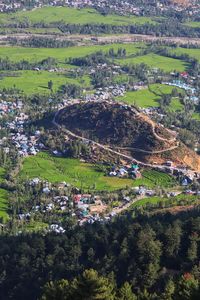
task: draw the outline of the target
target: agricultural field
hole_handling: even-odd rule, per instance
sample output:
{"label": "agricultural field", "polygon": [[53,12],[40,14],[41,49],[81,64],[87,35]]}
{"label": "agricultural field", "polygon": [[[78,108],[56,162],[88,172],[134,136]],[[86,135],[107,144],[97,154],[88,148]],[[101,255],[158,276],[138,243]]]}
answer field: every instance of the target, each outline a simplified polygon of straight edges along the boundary
{"label": "agricultural field", "polygon": [[192,58],[194,58],[198,60],[200,64],[200,49],[198,48],[186,48],[178,47],[173,49],[169,48],[169,49],[172,54],[175,53],[173,54],[180,55],[186,54],[188,55]]}
{"label": "agricultural field", "polygon": [[[3,220],[7,220],[8,218],[8,192],[4,189],[0,188],[0,219],[2,218]],[[3,168],[0,167],[0,181],[1,183],[4,179],[5,172]]]}
{"label": "agricultural field", "polygon": [[65,181],[79,188],[83,188],[84,190],[91,189],[102,191],[111,191],[124,188],[133,186],[144,185],[151,187],[160,185],[167,187],[171,186],[174,182],[173,178],[167,174],[154,171],[147,170],[143,172],[143,178],[135,180],[122,178],[112,177],[105,176],[104,172],[99,169],[98,166],[92,164],[80,162],[78,159],[62,158],[54,157],[47,153],[39,153],[37,156],[29,157],[24,160],[23,166],[18,177],[22,180],[38,177],[44,180],[47,180],[52,183]]}
{"label": "agricultural field", "polygon": [[0,80],[0,88],[8,88],[15,87],[23,91],[27,95],[39,93],[42,94],[50,93],[51,92],[48,88],[48,81],[52,80],[53,84],[53,92],[57,91],[61,85],[66,84],[74,84],[82,86],[86,88],[90,87],[90,80],[89,76],[85,76],[76,78],[71,78],[68,73],[62,73],[43,71],[18,71],[13,74],[16,76],[5,77]]}
{"label": "agricultural field", "polygon": [[128,57],[124,59],[121,59],[115,60],[119,63],[124,65],[133,64],[139,64],[143,63],[152,68],[155,68],[160,69],[166,72],[177,71],[181,72],[187,70],[189,66],[190,65],[182,60],[158,55],[153,53],[149,53],[149,54],[141,56],[132,57]]}
{"label": "agricultural field", "polygon": [[132,55],[138,53],[141,49],[145,48],[145,44],[141,43],[127,44],[114,43],[114,44],[101,45],[83,46],[78,46],[66,48],[36,48],[14,47],[0,47],[0,57],[3,58],[9,57],[13,62],[18,62],[22,60],[26,60],[30,62],[39,62],[49,57],[56,58],[63,68],[66,65],[65,60],[71,58],[83,57],[91,54],[101,50],[105,52],[109,51],[110,48],[113,48],[114,50],[118,50],[118,48],[125,48],[128,55]]}
{"label": "agricultural field", "polygon": [[132,210],[133,209],[139,207],[145,207],[145,206],[157,204],[161,202],[164,204],[169,205],[169,203],[173,203],[174,207],[176,205],[189,205],[193,203],[195,203],[195,201],[199,201],[199,196],[193,195],[179,194],[181,195],[176,196],[172,198],[162,197],[156,197],[158,196],[153,197],[149,197],[139,200],[131,205],[130,209]]}
{"label": "agricultural field", "polygon": [[[134,104],[138,106],[143,108],[152,107],[158,107],[159,105],[159,98],[160,100],[162,94],[171,94],[171,93],[174,88],[174,87],[162,84],[151,84],[149,87],[141,90],[135,91],[126,92],[125,96],[121,97],[118,97],[117,100],[122,100],[128,103],[129,104]],[[178,110],[182,107],[179,100],[175,99],[176,100],[173,100],[171,104],[170,109],[174,110]],[[181,92],[181,89],[178,89],[179,92]]]}
{"label": "agricultural field", "polygon": [[155,19],[148,17],[126,16],[121,16],[113,14],[107,15],[103,15],[94,9],[79,9],[63,7],[44,7],[42,8],[35,9],[31,11],[23,11],[12,13],[8,15],[4,14],[0,14],[0,24],[6,24],[15,23],[20,21],[27,20],[32,24],[39,23],[41,22],[47,25],[52,23],[61,22],[68,24],[78,24],[82,25],[87,24],[100,24],[115,25],[119,26],[121,25],[125,26],[133,24],[142,24],[147,23],[156,24],[156,17]]}

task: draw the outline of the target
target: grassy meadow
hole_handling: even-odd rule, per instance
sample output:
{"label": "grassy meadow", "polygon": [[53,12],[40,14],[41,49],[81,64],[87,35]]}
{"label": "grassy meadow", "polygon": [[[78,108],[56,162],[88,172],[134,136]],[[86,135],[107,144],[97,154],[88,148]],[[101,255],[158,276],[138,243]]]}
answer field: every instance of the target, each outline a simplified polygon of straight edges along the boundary
{"label": "grassy meadow", "polygon": [[128,44],[112,43],[114,44],[101,45],[81,46],[77,46],[65,48],[37,48],[15,47],[0,47],[0,58],[4,58],[8,57],[12,62],[18,62],[22,60],[26,60],[30,62],[39,62],[49,57],[57,59],[59,63],[63,66],[65,65],[65,60],[71,58],[83,57],[91,54],[101,50],[105,52],[109,51],[110,48],[113,48],[114,50],[118,50],[118,48],[125,48],[128,55],[132,55],[138,53],[141,49],[145,47],[145,44],[141,43]]}
{"label": "grassy meadow", "polygon": [[173,205],[188,205],[192,203],[193,202],[194,204],[196,200],[197,201],[199,202],[199,196],[193,195],[180,194],[180,195],[171,198],[163,197],[159,197],[157,196],[153,197],[149,197],[139,200],[136,202],[132,204],[130,209],[133,209],[139,207],[144,207],[148,205],[159,204],[157,203],[163,202],[163,204],[170,204],[168,203],[173,202]]}
{"label": "grassy meadow", "polygon": [[149,53],[149,54],[141,56],[132,57],[128,57],[124,59],[119,59],[115,61],[117,61],[121,64],[125,65],[128,64],[139,64],[143,63],[152,68],[155,68],[160,69],[166,72],[170,72],[175,70],[181,72],[187,69],[189,66],[187,63],[179,59],[176,59],[168,57],[158,55],[153,53]]}
{"label": "grassy meadow", "polygon": [[179,47],[171,49],[169,47],[169,49],[171,53],[176,53],[174,54],[178,55],[186,54],[193,58],[197,59],[199,62],[200,64],[200,49],[198,48],[186,48]]}
{"label": "grassy meadow", "polygon": [[57,91],[61,85],[66,84],[74,84],[82,86],[85,88],[90,87],[90,80],[89,76],[84,76],[76,78],[70,78],[69,74],[53,72],[43,71],[31,71],[20,71],[14,72],[15,76],[5,77],[0,80],[0,88],[6,88],[15,87],[23,91],[27,95],[39,93],[41,94],[46,93],[44,94],[52,92],[48,88],[48,81],[52,80],[53,84],[53,91]]}
{"label": "grassy meadow", "polygon": [[52,23],[61,22],[68,24],[78,24],[82,25],[87,24],[100,24],[115,25],[119,26],[121,25],[125,26],[133,24],[142,24],[147,23],[156,24],[156,17],[155,19],[148,17],[126,16],[121,16],[114,14],[104,15],[100,13],[94,9],[85,8],[80,10],[80,9],[64,7],[49,7],[48,6],[40,8],[29,11],[20,11],[15,13],[5,14],[0,14],[0,24],[6,24],[15,23],[20,21],[27,20],[32,24],[40,23],[41,22],[47,25]]}
{"label": "grassy meadow", "polygon": [[19,178],[22,180],[38,177],[42,179],[53,183],[65,181],[70,184],[79,188],[83,188],[84,190],[91,189],[102,191],[111,191],[126,188],[127,186],[132,187],[140,185],[145,185],[151,187],[157,186],[159,185],[167,187],[171,186],[174,182],[173,178],[167,174],[154,171],[146,170],[143,173],[143,178],[135,180],[129,179],[105,176],[104,172],[99,169],[98,167],[93,164],[85,163],[81,162],[77,159],[63,158],[54,157],[47,153],[40,153],[36,156],[29,157],[24,159],[22,170],[20,171]]}

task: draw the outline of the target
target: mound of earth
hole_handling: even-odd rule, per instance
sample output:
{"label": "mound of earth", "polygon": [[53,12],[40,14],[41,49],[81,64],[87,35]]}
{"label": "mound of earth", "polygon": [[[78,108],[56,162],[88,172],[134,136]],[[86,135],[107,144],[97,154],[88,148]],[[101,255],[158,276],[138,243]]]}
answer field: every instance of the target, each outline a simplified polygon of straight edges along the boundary
{"label": "mound of earth", "polygon": [[200,170],[200,157],[194,152],[190,150],[184,145],[177,141],[175,132],[169,130],[151,120],[148,116],[138,112],[134,107],[117,103],[106,102],[94,103],[91,102],[75,104],[68,106],[59,112],[56,118],[56,122],[77,135],[102,144],[122,153],[129,154],[134,157],[145,162],[158,163],[163,163],[167,160],[171,160],[178,164],[186,165],[195,170]]}

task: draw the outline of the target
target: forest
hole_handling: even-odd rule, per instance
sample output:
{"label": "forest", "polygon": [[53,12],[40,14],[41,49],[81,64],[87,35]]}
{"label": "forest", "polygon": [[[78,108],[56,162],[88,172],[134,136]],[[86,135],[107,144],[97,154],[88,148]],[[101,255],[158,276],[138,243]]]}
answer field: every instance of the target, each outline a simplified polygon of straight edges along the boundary
{"label": "forest", "polygon": [[[45,235],[37,233],[27,234],[19,234],[15,236],[8,236],[4,233],[0,237],[0,283],[1,299],[40,299],[145,299],[199,299],[199,282],[200,278],[199,259],[200,246],[199,241],[200,228],[199,207],[197,206],[192,210],[188,210],[177,213],[174,207],[174,213],[147,213],[141,212],[136,218],[131,211],[117,218],[110,223],[98,223],[77,227],[68,220],[68,230],[62,236],[51,233]],[[130,295],[120,296],[124,293],[130,293]],[[59,298],[59,293],[64,296]]]}

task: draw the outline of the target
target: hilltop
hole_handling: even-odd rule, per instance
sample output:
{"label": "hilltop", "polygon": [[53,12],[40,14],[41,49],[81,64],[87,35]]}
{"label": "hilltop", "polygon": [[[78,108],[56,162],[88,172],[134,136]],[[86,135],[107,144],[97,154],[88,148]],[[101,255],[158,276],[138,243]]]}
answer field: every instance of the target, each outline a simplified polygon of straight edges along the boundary
{"label": "hilltop", "polygon": [[196,170],[200,170],[200,157],[194,152],[188,148],[177,139],[175,132],[165,128],[161,125],[157,124],[144,114],[140,113],[133,107],[116,103],[103,102],[97,103],[87,102],[89,103],[80,103],[71,105],[60,111],[56,119],[57,123],[63,126],[77,135],[100,143],[122,153],[128,154],[139,160],[149,163],[156,163],[161,164],[171,159],[176,165],[186,165],[190,168]]}

